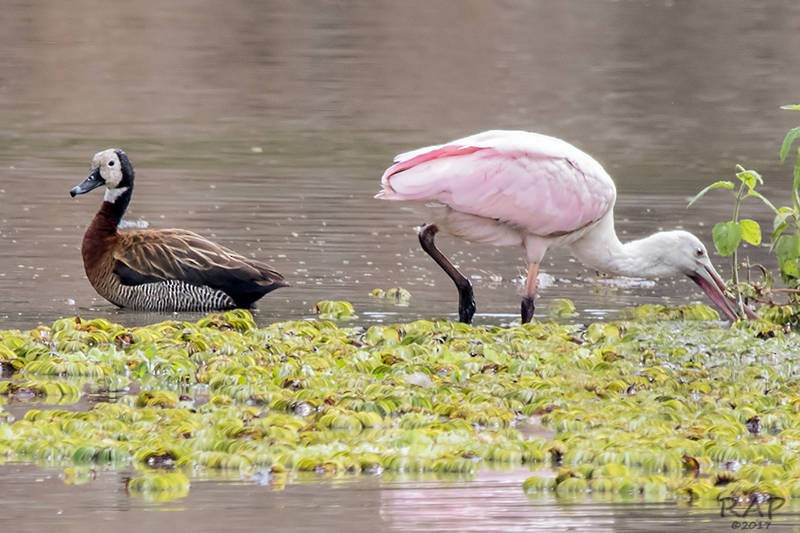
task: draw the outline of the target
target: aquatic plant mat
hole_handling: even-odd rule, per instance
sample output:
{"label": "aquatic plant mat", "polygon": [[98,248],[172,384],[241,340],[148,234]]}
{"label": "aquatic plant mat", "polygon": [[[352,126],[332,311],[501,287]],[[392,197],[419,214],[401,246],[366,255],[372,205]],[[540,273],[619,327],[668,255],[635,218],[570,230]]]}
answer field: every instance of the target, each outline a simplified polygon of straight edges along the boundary
{"label": "aquatic plant mat", "polygon": [[63,469],[65,482],[88,477],[93,469],[112,468],[130,471],[129,492],[167,499],[186,495],[193,475],[218,468],[280,487],[298,471],[335,476],[407,472],[472,473],[491,465],[528,466],[532,475],[519,490],[601,494],[650,499],[791,498],[800,496],[800,387],[796,379],[800,357],[799,336],[762,323],[723,325],[706,306],[690,306],[678,309],[642,308],[628,321],[575,325],[536,323],[518,327],[472,327],[458,323],[421,320],[406,324],[359,327],[325,320],[282,322],[259,328],[246,310],[214,314],[195,323],[172,321],[132,329],[103,320],[63,319],[30,331],[0,331],[0,460],[29,462]]}

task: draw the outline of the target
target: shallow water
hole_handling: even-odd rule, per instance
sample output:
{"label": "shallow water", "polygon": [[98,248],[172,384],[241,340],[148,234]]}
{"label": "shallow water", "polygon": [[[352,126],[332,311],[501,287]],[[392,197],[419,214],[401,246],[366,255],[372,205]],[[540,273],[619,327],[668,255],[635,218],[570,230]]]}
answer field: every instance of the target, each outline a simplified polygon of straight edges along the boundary
{"label": "shallow water", "polygon": [[191,524],[192,531],[201,532],[271,530],[278,523],[282,531],[304,532],[329,531],[371,532],[395,531],[510,532],[545,531],[656,531],[668,524],[679,525],[681,531],[700,532],[742,529],[742,524],[760,523],[762,530],[789,531],[800,526],[800,505],[787,505],[775,510],[772,517],[752,515],[748,517],[721,516],[720,507],[697,507],[672,501],[656,503],[633,499],[616,501],[586,498],[527,497],[521,489],[521,483],[529,473],[524,471],[481,471],[473,479],[443,478],[399,478],[361,477],[342,479],[307,478],[298,480],[279,490],[250,479],[209,479],[193,481],[189,495],[183,499],[163,503],[146,501],[128,496],[125,490],[125,473],[98,471],[93,480],[81,485],[66,485],[60,472],[15,465],[0,466],[0,514],[20,533],[41,531],[45,528],[92,533],[112,529],[120,533],[131,531],[170,532]]}
{"label": "shallow water", "polygon": [[[756,4],[745,0],[708,0],[703,2],[549,1],[271,2],[138,2],[113,5],[82,0],[68,3],[6,1],[0,20],[0,300],[0,327],[27,329],[63,316],[103,317],[132,326],[172,317],[120,311],[97,296],[84,277],[79,250],[82,233],[101,201],[99,192],[70,200],[68,190],[85,177],[92,153],[110,146],[124,147],[137,167],[137,185],[128,218],[157,228],[178,227],[194,230],[232,248],[272,263],[293,284],[262,299],[256,317],[261,323],[311,316],[314,301],[341,298],[355,303],[359,323],[457,315],[454,287],[418,246],[413,227],[423,222],[402,206],[373,200],[381,174],[396,153],[491,128],[521,128],[563,137],[597,157],[618,182],[617,228],[625,239],[679,226],[697,233],[710,245],[710,227],[730,214],[731,201],[718,191],[687,211],[686,200],[709,181],[731,177],[736,162],[763,171],[772,200],[785,204],[791,170],[778,164],[777,151],[785,131],[800,120],[777,106],[797,102],[800,6],[792,0]],[[543,317],[552,298],[573,298],[583,321],[613,316],[623,307],[644,303],[702,301],[702,295],[688,280],[665,280],[654,285],[608,286],[560,252],[553,252],[544,266],[555,282],[541,291],[537,314]],[[468,245],[443,237],[442,246],[475,281],[479,323],[506,324],[518,319],[521,251]],[[233,511],[239,520],[273,520],[258,510],[273,493],[212,482],[196,484],[182,506],[204,509],[209,500]],[[369,479],[340,488],[325,484],[291,488],[279,495],[300,512],[308,500],[358,489],[368,516],[405,490]],[[81,518],[92,517],[90,486],[67,490],[59,481],[36,486],[25,470],[14,485],[38,496],[36,501],[21,495],[13,509],[30,516],[39,497],[63,498],[62,508],[86,505]],[[518,517],[540,514],[557,528],[567,523],[552,501],[526,501],[508,512]],[[601,504],[575,507],[576,519],[609,517],[610,530],[631,511]],[[406,287],[414,296],[404,308],[368,297],[373,288]],[[414,529],[414,514],[400,511],[391,527]],[[769,227],[769,214],[754,202],[745,212]],[[775,266],[762,249],[751,250],[754,260]],[[160,514],[141,504],[136,519]],[[117,491],[119,506],[138,506]],[[344,513],[329,520],[349,520],[360,513]],[[727,273],[729,261],[716,257],[716,263]],[[671,508],[655,520],[674,520]],[[181,522],[203,514],[180,513]],[[681,520],[695,515],[683,508]]]}
{"label": "shallow water", "polygon": [[[687,211],[686,199],[711,180],[730,176],[737,161],[763,170],[777,203],[783,202],[790,168],[778,166],[776,151],[785,131],[798,117],[777,107],[797,98],[800,7],[790,0],[757,7],[748,2],[711,1],[687,4],[667,2],[461,2],[336,2],[204,3],[189,8],[147,0],[106,10],[84,0],[66,6],[11,1],[0,24],[0,249],[0,316],[5,327],[26,328],[64,315],[105,316],[124,323],[145,323],[163,318],[119,311],[96,295],[84,277],[79,251],[81,236],[101,200],[99,192],[72,200],[66,192],[85,176],[92,153],[111,145],[126,148],[139,173],[129,218],[154,228],[181,227],[200,232],[244,253],[269,261],[286,275],[294,287],[270,295],[259,304],[261,321],[307,316],[318,299],[346,299],[355,303],[362,321],[402,320],[425,316],[455,316],[455,292],[448,279],[418,247],[413,228],[423,222],[403,206],[373,200],[382,171],[399,151],[494,127],[536,130],[568,139],[601,160],[618,182],[618,231],[628,239],[662,228],[684,227],[710,241],[710,225],[728,215],[732,204],[720,191]],[[593,275],[555,251],[544,266],[557,282],[541,292],[540,314],[552,297],[574,298],[585,319],[605,316],[622,307],[647,302],[686,303],[703,297],[687,280],[666,280],[652,288],[606,289],[584,279]],[[475,281],[481,323],[507,322],[517,318],[521,251],[468,245],[444,238],[441,244]],[[405,286],[415,295],[407,309],[368,298],[371,288]]]}

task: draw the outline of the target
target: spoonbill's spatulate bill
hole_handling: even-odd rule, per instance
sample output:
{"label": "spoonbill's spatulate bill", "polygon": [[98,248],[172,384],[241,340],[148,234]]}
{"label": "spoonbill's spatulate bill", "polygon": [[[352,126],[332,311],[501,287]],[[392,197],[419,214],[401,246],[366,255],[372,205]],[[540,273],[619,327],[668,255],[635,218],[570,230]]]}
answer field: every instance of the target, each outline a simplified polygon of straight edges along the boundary
{"label": "spoonbill's spatulate bill", "polygon": [[514,245],[524,248],[528,266],[521,312],[522,323],[529,322],[533,316],[539,266],[549,247],[566,246],[587,267],[619,276],[658,278],[685,274],[703,289],[728,319],[735,320],[742,315],[755,316],[749,309],[742,309],[726,293],[724,283],[709,260],[707,250],[698,238],[686,231],[668,231],[623,244],[616,235],[613,218],[616,190],[612,179],[595,159],[563,140],[532,132],[491,130],[443,144],[418,149],[398,155],[382,177],[382,189],[375,197],[386,200],[416,201],[433,205],[432,221],[420,229],[419,238],[422,247],[452,279],[459,291],[459,320],[470,323],[476,309],[471,284],[434,244],[439,225],[464,240],[501,246]]}

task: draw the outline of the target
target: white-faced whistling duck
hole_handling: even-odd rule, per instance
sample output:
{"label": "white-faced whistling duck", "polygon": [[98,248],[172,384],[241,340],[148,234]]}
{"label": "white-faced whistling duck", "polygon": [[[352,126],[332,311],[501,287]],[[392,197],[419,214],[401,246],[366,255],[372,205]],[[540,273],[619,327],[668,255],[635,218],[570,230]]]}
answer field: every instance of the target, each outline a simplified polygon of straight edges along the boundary
{"label": "white-faced whistling duck", "polygon": [[120,149],[108,149],[94,154],[91,172],[85,180],[70,191],[72,197],[83,194],[103,185],[107,187],[102,205],[84,235],[81,251],[87,276],[94,289],[102,296],[117,306],[146,311],[207,311],[251,306],[268,292],[287,285],[282,275],[264,263],[247,258],[189,231],[179,229],[118,231],[118,226],[131,199],[134,182],[134,169],[127,155]]}

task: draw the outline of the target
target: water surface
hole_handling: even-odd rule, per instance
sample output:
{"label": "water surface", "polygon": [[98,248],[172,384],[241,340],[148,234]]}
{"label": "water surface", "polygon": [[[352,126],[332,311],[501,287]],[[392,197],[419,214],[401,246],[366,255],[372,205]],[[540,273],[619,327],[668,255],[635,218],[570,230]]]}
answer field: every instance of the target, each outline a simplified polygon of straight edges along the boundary
{"label": "water surface", "polygon": [[189,496],[175,501],[160,503],[130,497],[124,490],[127,473],[97,471],[93,480],[81,485],[65,484],[59,472],[15,465],[0,466],[0,510],[6,524],[14,524],[14,531],[25,533],[53,529],[91,533],[102,531],[168,533],[189,527],[197,533],[225,531],[270,531],[280,526],[281,531],[304,532],[331,531],[368,532],[413,531],[483,532],[576,531],[659,531],[669,524],[688,532],[728,531],[742,528],[742,523],[760,522],[763,530],[790,531],[800,527],[800,506],[786,504],[769,517],[742,518],[722,515],[718,506],[693,506],[679,502],[645,502],[635,498],[599,499],[579,496],[565,498],[525,496],[520,485],[529,472],[483,471],[470,480],[453,477],[360,477],[334,480],[318,478],[299,479],[279,490],[247,478],[193,480]]}

